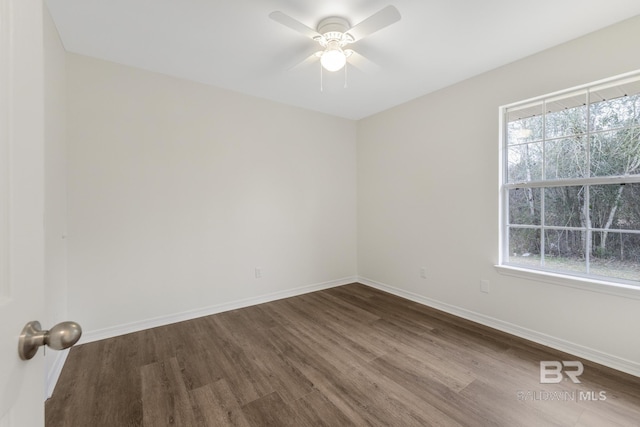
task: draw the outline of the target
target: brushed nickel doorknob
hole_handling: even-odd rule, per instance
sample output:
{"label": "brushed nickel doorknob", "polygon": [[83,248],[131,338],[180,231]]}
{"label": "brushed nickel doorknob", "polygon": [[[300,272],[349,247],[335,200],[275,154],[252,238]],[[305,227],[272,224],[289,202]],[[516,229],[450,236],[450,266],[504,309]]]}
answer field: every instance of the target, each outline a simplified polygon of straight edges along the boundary
{"label": "brushed nickel doorknob", "polygon": [[40,346],[46,345],[55,350],[62,350],[71,347],[80,339],[82,332],[80,325],[75,322],[69,321],[62,322],[56,325],[49,330],[42,330],[41,325],[39,321],[32,321],[27,323],[23,329],[19,339],[19,355],[22,360],[28,360],[33,358]]}

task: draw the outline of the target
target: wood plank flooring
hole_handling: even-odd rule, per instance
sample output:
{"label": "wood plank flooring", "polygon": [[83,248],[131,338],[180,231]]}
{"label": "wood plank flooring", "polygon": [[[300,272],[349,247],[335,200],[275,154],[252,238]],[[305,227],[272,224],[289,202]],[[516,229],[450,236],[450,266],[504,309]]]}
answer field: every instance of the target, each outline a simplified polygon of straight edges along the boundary
{"label": "wood plank flooring", "polygon": [[640,426],[640,379],[585,361],[579,385],[567,380],[557,384],[540,384],[539,362],[545,360],[571,361],[580,359],[455,317],[357,283],[148,330],[72,348],[53,396],[45,403],[47,427],[194,426],[534,426]]}

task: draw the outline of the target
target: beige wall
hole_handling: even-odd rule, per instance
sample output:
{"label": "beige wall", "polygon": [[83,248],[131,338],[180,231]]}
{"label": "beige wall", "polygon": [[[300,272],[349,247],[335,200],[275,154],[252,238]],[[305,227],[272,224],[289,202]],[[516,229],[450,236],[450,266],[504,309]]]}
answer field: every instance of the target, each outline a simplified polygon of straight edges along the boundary
{"label": "beige wall", "polygon": [[[640,375],[640,341],[635,339],[640,321],[639,300],[597,293],[530,280],[500,275],[493,267],[498,262],[499,106],[626,72],[640,68],[637,42],[640,38],[640,18],[636,18],[481,75],[360,121],[358,127],[358,270],[362,279],[473,319],[621,367]],[[490,293],[480,293],[480,280],[490,280]],[[420,278],[421,267],[426,267],[427,279]]]}
{"label": "beige wall", "polygon": [[[77,55],[67,55],[69,144],[68,149],[69,315],[82,321],[88,331],[107,329],[226,304],[287,293],[300,287],[352,281],[356,274],[356,123],[219,89]],[[262,278],[255,278],[255,267],[262,268]]]}

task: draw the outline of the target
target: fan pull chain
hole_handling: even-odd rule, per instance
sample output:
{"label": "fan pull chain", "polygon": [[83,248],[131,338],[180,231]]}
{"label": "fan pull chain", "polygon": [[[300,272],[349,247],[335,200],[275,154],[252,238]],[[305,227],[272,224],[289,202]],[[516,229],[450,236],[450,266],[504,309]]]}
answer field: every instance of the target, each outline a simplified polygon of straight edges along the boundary
{"label": "fan pull chain", "polygon": [[348,64],[349,63],[345,64],[344,69],[344,86],[345,90],[348,86],[347,83],[347,72]]}
{"label": "fan pull chain", "polygon": [[[345,64],[344,69],[344,88],[347,89],[348,87],[348,76],[347,72],[348,64]],[[323,68],[321,64],[320,65],[320,92],[323,92]]]}

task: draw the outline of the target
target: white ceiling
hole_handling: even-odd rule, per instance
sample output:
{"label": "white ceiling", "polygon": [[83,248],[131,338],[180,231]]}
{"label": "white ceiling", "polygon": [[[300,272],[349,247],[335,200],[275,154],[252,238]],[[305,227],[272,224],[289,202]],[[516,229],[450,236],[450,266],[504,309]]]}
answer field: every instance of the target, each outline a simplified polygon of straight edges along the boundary
{"label": "white ceiling", "polygon": [[[203,83],[351,119],[360,119],[441,88],[636,15],[640,14],[640,0],[263,0],[46,0],[65,47],[69,51]],[[344,72],[324,73],[324,91],[320,92],[320,67],[317,63],[292,70],[288,69],[318,49],[315,42],[268,18],[270,12],[279,10],[313,28],[326,16],[343,16],[355,25],[389,4],[395,5],[402,17],[400,21],[349,46],[379,65],[377,71],[365,73],[349,66],[347,78],[348,88],[344,88]]]}

